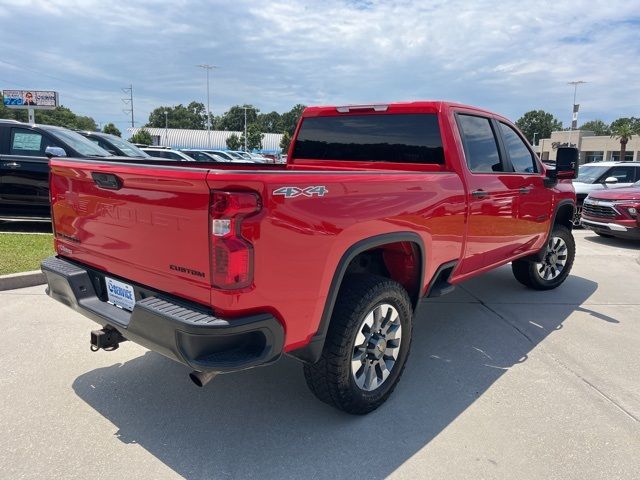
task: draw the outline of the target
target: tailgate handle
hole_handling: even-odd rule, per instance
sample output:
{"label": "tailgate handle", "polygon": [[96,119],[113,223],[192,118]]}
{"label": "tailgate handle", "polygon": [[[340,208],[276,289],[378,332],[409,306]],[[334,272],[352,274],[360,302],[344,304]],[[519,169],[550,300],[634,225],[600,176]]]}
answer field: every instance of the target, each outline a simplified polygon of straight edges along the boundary
{"label": "tailgate handle", "polygon": [[91,175],[94,181],[98,187],[106,189],[115,190],[119,190],[122,186],[122,182],[120,178],[113,174],[102,173],[98,172],[92,172]]}

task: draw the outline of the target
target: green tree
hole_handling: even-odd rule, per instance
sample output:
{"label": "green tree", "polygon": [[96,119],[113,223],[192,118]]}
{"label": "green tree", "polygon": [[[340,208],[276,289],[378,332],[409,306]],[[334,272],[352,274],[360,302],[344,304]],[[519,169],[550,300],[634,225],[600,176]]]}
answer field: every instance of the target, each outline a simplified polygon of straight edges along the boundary
{"label": "green tree", "polygon": [[199,102],[192,102],[185,106],[181,104],[174,106],[162,106],[155,109],[149,114],[149,121],[146,127],[165,128],[165,112],[167,112],[166,122],[169,128],[188,129],[193,129],[202,130],[206,129],[206,122],[207,118],[205,105]]}
{"label": "green tree", "polygon": [[542,110],[533,110],[527,112],[520,118],[516,122],[516,126],[520,129],[527,139],[533,144],[534,133],[536,134],[536,138],[549,138],[552,131],[557,131],[562,129],[562,123],[551,114]]}
{"label": "green tree", "polygon": [[610,135],[611,131],[609,125],[601,120],[598,119],[586,122],[578,130],[592,131],[599,136]]}
{"label": "green tree", "polygon": [[121,137],[121,131],[112,123],[107,123],[103,128],[103,132],[109,134],[115,135],[116,136]]}
{"label": "green tree", "polygon": [[279,145],[283,152],[284,153],[288,152],[289,147],[291,142],[291,135],[286,131],[285,131]]}
{"label": "green tree", "polygon": [[229,110],[222,115],[217,123],[216,128],[227,131],[244,131],[245,119],[245,113],[244,108],[247,108],[246,115],[247,126],[256,123],[259,111],[257,108],[251,105],[246,104],[241,106],[239,105],[232,106]]}
{"label": "green tree", "polygon": [[128,141],[132,143],[142,144],[147,145],[151,145],[153,142],[151,135],[146,129],[142,128],[130,138]]}
{"label": "green tree", "polygon": [[616,120],[611,123],[610,128],[612,131],[621,125],[625,124],[629,124],[635,133],[640,133],[640,118],[634,117],[623,117]]}
{"label": "green tree", "polygon": [[[97,125],[93,118],[86,116],[81,116],[76,114],[69,109],[63,106],[59,106],[54,109],[48,110],[35,110],[35,123],[42,124],[60,126],[72,129],[86,130],[93,131],[97,130]],[[28,122],[28,114],[26,109],[10,109],[1,104],[1,95],[0,98],[0,118],[7,119],[12,119],[24,122]]]}
{"label": "green tree", "polygon": [[293,136],[295,129],[300,118],[306,106],[301,104],[296,104],[290,111],[286,112],[281,115],[281,124],[282,132],[288,132],[290,136]]}
{"label": "green tree", "polygon": [[227,138],[226,143],[227,148],[231,150],[239,150],[241,147],[241,141],[239,136],[235,133],[233,133]]}
{"label": "green tree", "polygon": [[[35,110],[35,122],[38,124],[52,125],[81,130],[93,131],[97,131],[97,125],[93,118],[86,116],[81,116],[77,115],[67,108],[63,106],[59,106],[51,110]],[[3,118],[12,118],[19,121],[28,122],[28,114],[26,110],[20,109],[15,109],[11,115]]]}
{"label": "green tree", "polygon": [[[258,123],[253,123],[247,126],[247,136],[246,143],[247,151],[252,151],[255,149],[262,149],[262,141],[264,137],[264,133],[261,132]],[[240,144],[244,147],[245,143],[245,139],[244,132],[240,138]]]}
{"label": "green tree", "polygon": [[261,113],[257,116],[257,122],[262,132],[274,133],[283,131],[282,130],[281,116],[277,111],[273,111],[265,114]]}
{"label": "green tree", "polygon": [[619,160],[624,161],[626,153],[626,146],[628,142],[634,134],[638,133],[638,130],[633,128],[632,123],[616,123],[614,127],[612,123],[611,134],[611,138],[619,139],[620,143],[620,153]]}

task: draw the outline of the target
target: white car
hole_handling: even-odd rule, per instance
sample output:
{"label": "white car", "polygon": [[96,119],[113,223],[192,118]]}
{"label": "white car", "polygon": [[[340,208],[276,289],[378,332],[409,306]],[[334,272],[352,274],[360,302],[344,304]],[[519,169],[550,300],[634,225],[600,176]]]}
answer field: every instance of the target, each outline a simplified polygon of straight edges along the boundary
{"label": "white car", "polygon": [[574,218],[574,225],[579,226],[582,206],[584,200],[590,192],[605,189],[625,187],[629,186],[640,179],[640,162],[596,162],[579,166],[579,175],[573,182],[576,194],[577,202],[577,207],[576,214]]}
{"label": "white car", "polygon": [[194,161],[196,160],[182,152],[177,150],[173,150],[169,148],[163,147],[155,148],[149,147],[140,149],[152,157],[159,158],[167,160],[182,161]]}

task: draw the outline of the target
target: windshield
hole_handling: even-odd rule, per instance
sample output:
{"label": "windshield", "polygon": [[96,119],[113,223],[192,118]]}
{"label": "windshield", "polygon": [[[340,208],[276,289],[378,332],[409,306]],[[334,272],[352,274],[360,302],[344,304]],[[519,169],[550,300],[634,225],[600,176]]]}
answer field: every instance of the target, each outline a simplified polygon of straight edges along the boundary
{"label": "windshield", "polygon": [[579,174],[576,180],[578,182],[590,184],[595,183],[597,179],[601,177],[610,167],[604,166],[587,165],[585,166],[581,166],[579,170]]}
{"label": "windshield", "polygon": [[134,145],[114,135],[104,135],[110,143],[111,143],[124,153],[128,157],[137,157],[146,158],[151,157]]}
{"label": "windshield", "polygon": [[83,136],[75,132],[62,128],[49,128],[42,126],[45,129],[52,135],[68,145],[74,149],[80,154],[84,156],[97,157],[106,157],[113,155]]}

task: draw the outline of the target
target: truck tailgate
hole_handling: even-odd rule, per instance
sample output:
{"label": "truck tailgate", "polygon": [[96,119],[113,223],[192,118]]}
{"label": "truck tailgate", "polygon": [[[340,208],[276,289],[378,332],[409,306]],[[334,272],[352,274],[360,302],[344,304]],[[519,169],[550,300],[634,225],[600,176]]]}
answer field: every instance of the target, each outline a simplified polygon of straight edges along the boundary
{"label": "truck tailgate", "polygon": [[210,191],[206,182],[207,168],[198,168],[147,166],[58,159],[52,159],[50,185],[56,249],[59,254],[128,280],[205,304],[210,300],[210,278],[209,211]]}

